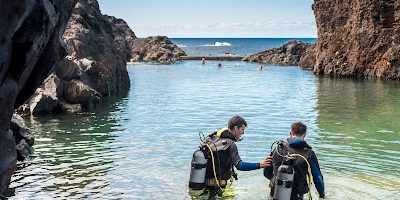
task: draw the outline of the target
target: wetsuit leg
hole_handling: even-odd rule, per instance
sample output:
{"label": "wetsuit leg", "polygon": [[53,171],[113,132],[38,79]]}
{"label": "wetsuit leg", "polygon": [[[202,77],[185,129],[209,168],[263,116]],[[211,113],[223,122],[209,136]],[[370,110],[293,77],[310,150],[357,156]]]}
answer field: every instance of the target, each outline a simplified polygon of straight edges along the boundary
{"label": "wetsuit leg", "polygon": [[217,193],[216,188],[209,188],[209,195],[208,200],[215,200],[217,195]]}

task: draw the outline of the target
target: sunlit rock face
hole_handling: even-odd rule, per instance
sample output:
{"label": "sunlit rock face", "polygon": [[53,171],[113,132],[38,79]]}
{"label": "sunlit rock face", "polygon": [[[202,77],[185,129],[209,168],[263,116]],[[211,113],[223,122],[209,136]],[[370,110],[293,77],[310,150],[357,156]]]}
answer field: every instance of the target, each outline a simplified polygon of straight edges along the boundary
{"label": "sunlit rock face", "polygon": [[130,83],[126,66],[126,62],[131,58],[131,46],[136,37],[125,21],[114,17],[101,14],[98,2],[95,0],[79,0],[74,8],[64,33],[63,38],[68,48],[68,55],[58,65],[54,73],[50,75],[31,97],[24,106],[17,109],[22,113],[26,113],[34,115],[40,115],[53,113],[68,112],[72,113],[80,111],[83,108],[90,108],[95,106],[103,97],[115,94],[126,93],[130,87]]}
{"label": "sunlit rock face", "polygon": [[100,12],[99,3],[95,0],[78,0],[70,19],[63,37],[68,49],[68,55],[56,68],[55,73],[48,77],[32,97],[28,100],[24,106],[18,109],[22,113],[26,114],[39,115],[53,113],[68,112],[72,113],[80,111],[83,108],[92,108],[102,99],[110,95],[119,94],[125,95],[130,87],[130,82],[126,66],[127,61],[146,61],[167,62],[179,60],[181,55],[187,55],[175,45],[166,37],[150,37],[146,39],[138,39],[125,21],[112,16],[104,15]]}
{"label": "sunlit rock face", "polygon": [[318,34],[315,51],[316,58],[316,62],[313,68],[315,73],[320,74],[328,74],[334,76],[339,76],[363,78],[368,77],[399,80],[400,76],[400,1],[396,0],[344,0],[340,1],[324,0],[314,0],[313,8],[316,19]]}
{"label": "sunlit rock face", "polygon": [[[129,59],[130,51],[127,38],[131,40],[136,37],[123,20],[119,20],[109,16],[102,15],[99,8],[98,2],[94,0],[79,0],[75,7],[64,35],[64,39],[69,49],[69,56],[62,64],[58,66],[56,75],[60,78],[63,83],[63,93],[64,99],[69,103],[76,104],[80,104],[86,107],[91,107],[104,96],[119,93],[126,93],[130,87],[130,83],[126,67],[126,63]],[[126,25],[127,30],[129,37],[125,35],[125,32],[120,31],[121,24]],[[110,18],[119,23],[111,23]]]}
{"label": "sunlit rock face", "polygon": [[176,45],[172,43],[168,37],[164,36],[153,36],[155,37],[150,37],[143,39],[136,39],[132,47],[131,62],[139,62],[143,61],[148,62],[156,62],[167,63],[174,62],[180,59],[181,56],[186,56],[186,53]]}
{"label": "sunlit rock face", "polygon": [[1,3],[0,10],[0,114],[0,199],[3,199],[3,194],[10,181],[11,176],[16,168],[17,154],[15,141],[10,128],[11,119],[14,109],[20,106],[33,94],[36,89],[53,70],[60,60],[67,56],[65,45],[61,39],[63,33],[67,24],[71,11],[76,2],[75,0],[54,1],[50,0],[37,1],[31,0],[16,0],[5,3]]}

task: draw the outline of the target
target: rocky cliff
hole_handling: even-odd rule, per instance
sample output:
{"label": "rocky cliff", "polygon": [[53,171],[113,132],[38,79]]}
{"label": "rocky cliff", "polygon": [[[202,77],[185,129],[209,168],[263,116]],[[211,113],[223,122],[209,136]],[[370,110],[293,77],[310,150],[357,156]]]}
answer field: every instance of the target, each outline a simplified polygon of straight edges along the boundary
{"label": "rocky cliff", "polygon": [[63,37],[69,49],[68,57],[57,67],[56,76],[60,79],[63,86],[63,98],[69,103],[76,104],[80,104],[86,107],[93,106],[101,97],[113,94],[127,92],[130,86],[130,83],[126,67],[126,63],[129,57],[129,50],[125,36],[116,31],[116,25],[109,22],[109,17],[101,15],[97,0],[79,0],[74,9]]}
{"label": "rocky cliff", "polygon": [[40,1],[28,0],[17,0],[4,3],[0,3],[0,113],[0,199],[3,199],[3,193],[8,185],[11,177],[16,168],[17,153],[16,152],[16,144],[11,129],[11,120],[14,109],[21,105],[33,94],[36,89],[51,72],[61,59],[67,55],[65,45],[61,39],[66,26],[72,9],[76,1],[74,0],[53,1],[49,0]]}
{"label": "rocky cliff", "polygon": [[314,72],[318,74],[327,74],[335,76],[355,77],[360,78],[369,77],[400,80],[400,1],[396,0],[344,0],[340,1],[324,0],[314,0],[313,8],[316,19],[318,34],[318,38],[315,49],[316,61],[314,68]]}
{"label": "rocky cliff", "polygon": [[36,115],[51,113],[65,112],[75,112],[79,111],[83,108],[93,107],[100,99],[113,94],[122,94],[127,92],[130,86],[129,76],[126,67],[126,63],[131,57],[131,46],[136,38],[133,32],[123,20],[101,14],[98,2],[95,0],[78,0],[74,8],[64,33],[63,38],[68,48],[68,55],[64,59],[56,68],[55,72],[48,77],[19,111],[27,112]]}
{"label": "rocky cliff", "polygon": [[113,94],[121,94],[126,93],[130,86],[130,82],[126,68],[126,62],[131,61],[147,61],[168,62],[178,60],[180,55],[187,55],[175,45],[166,37],[150,37],[146,39],[138,39],[124,20],[110,16],[101,14],[98,2],[95,0],[79,0],[74,9],[63,36],[68,48],[68,56],[58,65],[54,74],[50,75],[35,93],[18,111],[35,115],[51,113],[65,112],[76,112],[84,108],[89,108],[94,106],[100,99]]}

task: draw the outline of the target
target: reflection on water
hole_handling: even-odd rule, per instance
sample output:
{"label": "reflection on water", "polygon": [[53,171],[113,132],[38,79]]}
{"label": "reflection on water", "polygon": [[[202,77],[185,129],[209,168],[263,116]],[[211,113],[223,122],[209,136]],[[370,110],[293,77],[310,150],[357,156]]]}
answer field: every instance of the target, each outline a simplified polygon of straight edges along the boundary
{"label": "reflection on water", "polygon": [[399,139],[400,133],[399,112],[400,98],[399,83],[370,80],[354,80],[325,78],[321,77],[318,81],[318,104],[316,108],[318,112],[319,152],[323,157],[321,162],[329,173],[337,178],[328,181],[332,187],[331,192],[345,198],[348,193],[358,193],[358,197],[362,199],[395,199],[399,198],[400,178],[400,170],[397,166],[400,162]]}
{"label": "reflection on water", "polygon": [[[17,199],[37,199],[60,198],[68,199],[75,198],[102,197],[102,188],[109,186],[107,175],[112,167],[112,158],[119,155],[113,153],[114,150],[107,149],[106,144],[113,142],[113,138],[112,131],[118,129],[117,116],[111,115],[119,109],[113,108],[111,109],[97,110],[92,113],[81,113],[72,117],[69,115],[60,115],[29,119],[27,125],[30,127],[36,138],[34,147],[33,158],[30,160],[18,165],[19,170],[14,174],[12,183],[10,187],[15,189]],[[111,107],[121,106],[117,103]]]}
{"label": "reflection on water", "polygon": [[[248,123],[244,140],[237,144],[243,161],[256,162],[268,155],[273,141],[287,137],[291,121],[303,119],[309,126],[307,139],[317,153],[325,179],[328,199],[398,199],[400,185],[399,154],[399,110],[400,92],[398,83],[367,80],[358,81],[317,77],[311,72],[294,67],[265,66],[265,71],[257,71],[258,64],[242,63],[235,67],[236,62],[223,62],[223,68],[217,68],[217,62],[208,61],[205,66],[191,61],[170,65],[133,65],[128,67],[132,87],[127,97],[111,100],[93,111],[72,115],[53,116],[28,120],[28,124],[35,135],[34,158],[21,164],[12,179],[11,188],[15,189],[15,195],[9,199],[192,199],[194,195],[190,193],[187,187],[191,157],[200,142],[198,132],[210,133],[226,125],[226,121],[233,115],[238,114],[244,116]],[[232,184],[232,196],[223,199],[268,199],[268,182],[262,175],[262,170],[239,172],[239,180]]]}

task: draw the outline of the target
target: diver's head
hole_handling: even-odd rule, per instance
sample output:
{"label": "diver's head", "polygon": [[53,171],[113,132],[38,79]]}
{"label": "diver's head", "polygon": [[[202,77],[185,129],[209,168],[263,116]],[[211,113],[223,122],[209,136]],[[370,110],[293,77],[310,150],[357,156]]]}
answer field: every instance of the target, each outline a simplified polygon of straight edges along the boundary
{"label": "diver's head", "polygon": [[228,127],[231,134],[232,133],[236,140],[236,141],[240,141],[243,139],[243,135],[246,127],[247,127],[247,122],[241,116],[237,115],[231,118],[228,123]]}
{"label": "diver's head", "polygon": [[300,121],[297,121],[292,123],[290,132],[289,132],[291,137],[295,137],[304,139],[304,138],[306,135],[307,127],[304,123]]}

